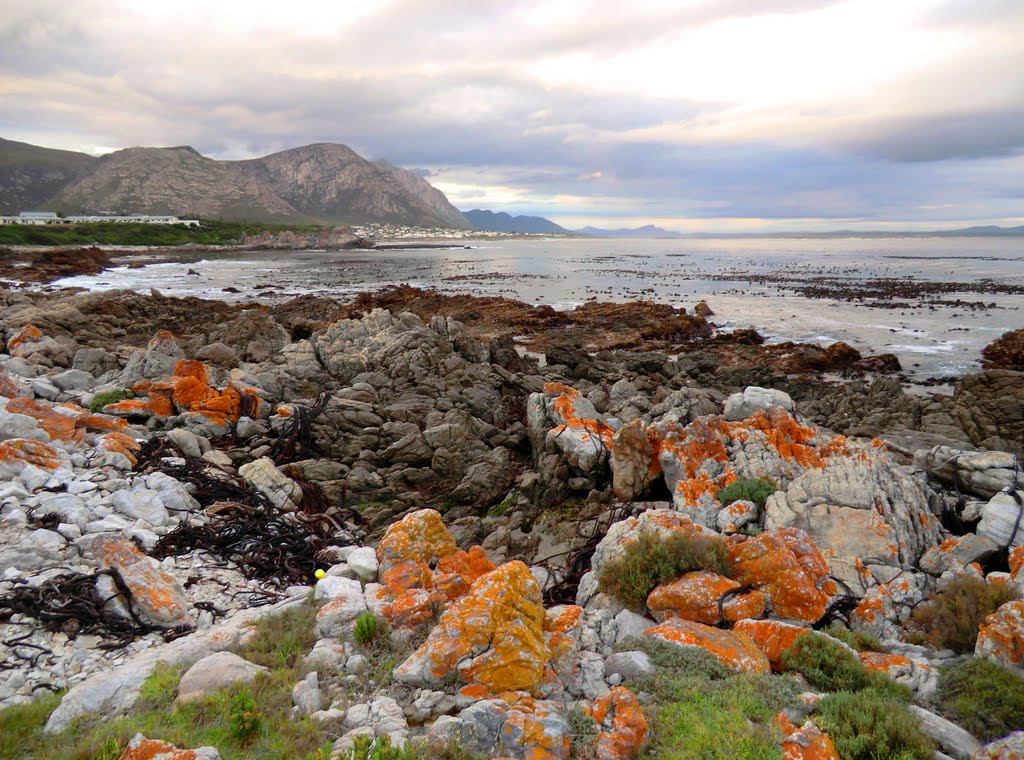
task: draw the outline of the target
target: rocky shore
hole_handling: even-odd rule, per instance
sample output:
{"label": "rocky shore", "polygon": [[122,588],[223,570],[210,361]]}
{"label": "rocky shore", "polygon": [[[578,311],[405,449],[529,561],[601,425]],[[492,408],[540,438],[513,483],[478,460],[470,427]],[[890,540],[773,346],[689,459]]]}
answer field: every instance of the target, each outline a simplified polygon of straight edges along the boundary
{"label": "rocky shore", "polygon": [[[312,296],[272,306],[135,294],[0,291],[0,698],[0,716],[35,715],[17,758],[114,724],[109,740],[122,757],[241,757],[234,746],[300,733],[310,758],[593,758],[743,756],[699,752],[701,718],[686,718],[709,698],[711,715],[733,715],[716,736],[718,750],[756,741],[785,758],[852,758],[847,694],[911,725],[897,757],[1020,757],[1024,742],[1024,539],[1019,459],[1024,453],[1024,377],[1018,333],[1009,333],[984,352],[988,367],[942,393],[904,389],[894,356],[862,356],[849,346],[767,345],[754,330],[720,334],[707,303],[689,311],[648,303],[591,303],[567,313],[500,298],[449,296],[402,286],[345,303]],[[953,699],[952,679],[980,667],[994,667],[1001,720],[976,720]],[[151,715],[210,715],[234,702],[229,737],[208,747],[193,734],[137,735],[147,727],[172,731]],[[295,643],[288,658],[259,655],[267,637]],[[950,624],[949,596],[978,602]],[[977,686],[967,699],[986,706],[992,690]]]}

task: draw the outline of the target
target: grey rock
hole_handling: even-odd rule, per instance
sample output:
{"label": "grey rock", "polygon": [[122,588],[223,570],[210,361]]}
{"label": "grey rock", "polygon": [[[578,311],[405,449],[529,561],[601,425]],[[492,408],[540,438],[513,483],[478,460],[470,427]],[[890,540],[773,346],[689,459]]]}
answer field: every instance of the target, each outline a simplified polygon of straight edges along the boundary
{"label": "grey rock", "polygon": [[51,381],[61,390],[66,392],[71,391],[81,391],[91,389],[96,383],[95,377],[88,372],[78,369],[68,369],[51,377]]}
{"label": "grey rock", "polygon": [[379,564],[375,550],[370,547],[360,547],[350,553],[347,560],[347,564],[360,579],[367,582],[375,581],[377,577]]}
{"label": "grey rock", "polygon": [[952,538],[940,545],[928,550],[921,559],[920,566],[922,570],[937,576],[951,570],[955,571],[973,562],[984,560],[998,552],[999,546],[992,539],[984,535],[970,533],[962,536]]}
{"label": "grey rock", "polygon": [[302,496],[302,491],[296,483],[279,471],[274,462],[265,456],[238,468],[238,473],[272,502],[276,506],[280,508],[293,508],[301,502]]}
{"label": "grey rock", "polygon": [[911,704],[908,709],[920,720],[923,732],[937,743],[941,749],[957,760],[970,760],[973,754],[981,748],[980,742],[968,732],[948,720],[918,706]]}
{"label": "grey rock", "polygon": [[460,713],[459,718],[461,722],[461,744],[469,752],[482,754],[489,753],[497,742],[499,733],[505,721],[504,712],[496,705],[489,701],[482,701],[469,706]]}
{"label": "grey rock", "polygon": [[153,526],[161,526],[167,523],[169,515],[163,503],[159,492],[143,488],[136,487],[129,491],[117,491],[112,495],[111,504],[119,513],[132,520],[142,519]]}
{"label": "grey rock", "polygon": [[951,486],[955,484],[960,490],[988,498],[1009,487],[1015,482],[1016,455],[1001,451],[978,451],[962,449],[939,445],[925,451],[918,451],[914,457],[914,464],[926,470],[930,475]]}
{"label": "grey rock", "polygon": [[1024,544],[1024,530],[1017,527],[1018,521],[1024,522],[1020,517],[1021,511],[1024,506],[1024,489],[1011,493],[998,493],[989,500],[982,509],[982,518],[977,527],[977,534],[990,539],[1001,546],[1015,547]]}
{"label": "grey rock", "polygon": [[628,610],[622,610],[615,616],[616,632],[615,643],[621,643],[640,636],[648,629],[657,624],[655,622]]}
{"label": "grey rock", "polygon": [[[171,440],[186,457],[196,458],[200,458],[204,452],[199,437],[189,430],[184,428],[176,428],[167,432],[167,438]],[[209,448],[209,443],[207,442],[207,448]]]}
{"label": "grey rock", "polygon": [[320,710],[322,702],[318,676],[317,672],[311,672],[294,686],[292,692],[292,699],[293,703],[301,714],[308,715]]}
{"label": "grey rock", "polygon": [[746,419],[757,411],[766,409],[772,406],[780,407],[786,411],[792,413],[794,409],[793,402],[789,395],[781,391],[753,386],[749,386],[741,393],[737,393],[729,396],[725,403],[724,412],[725,419],[729,421],[738,421]]}
{"label": "grey rock", "polygon": [[270,672],[267,668],[252,663],[230,652],[218,652],[199,659],[182,677],[178,687],[177,703],[181,704],[198,699],[222,687],[237,683],[249,683],[260,673]]}
{"label": "grey rock", "polygon": [[[46,442],[50,442],[50,436],[39,425],[38,421],[33,417],[16,413],[9,413],[0,409],[0,441],[21,438]],[[5,400],[0,396],[0,408]]]}
{"label": "grey rock", "polygon": [[646,653],[641,651],[626,651],[610,654],[605,660],[605,675],[617,674],[625,678],[635,678],[639,676],[652,674],[656,668]]}

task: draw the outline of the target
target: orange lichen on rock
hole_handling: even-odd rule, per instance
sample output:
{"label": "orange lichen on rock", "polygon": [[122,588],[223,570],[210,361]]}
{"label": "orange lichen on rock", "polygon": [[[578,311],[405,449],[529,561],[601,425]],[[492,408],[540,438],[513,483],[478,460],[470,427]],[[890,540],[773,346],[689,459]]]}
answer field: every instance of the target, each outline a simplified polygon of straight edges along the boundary
{"label": "orange lichen on rock", "polygon": [[770,665],[764,654],[749,637],[740,632],[724,630],[689,621],[677,619],[670,619],[645,631],[643,635],[653,637],[683,646],[697,647],[709,652],[727,668],[739,672],[770,673]]}
{"label": "orange lichen on rock", "polygon": [[558,713],[557,704],[545,701],[536,700],[517,694],[504,693],[498,696],[509,704],[510,709],[500,730],[499,740],[502,746],[509,749],[515,747],[517,751],[526,760],[563,760],[569,757],[571,736],[557,731],[549,732],[548,727],[551,718]]}
{"label": "orange lichen on rock", "polygon": [[429,565],[457,552],[458,548],[452,535],[444,525],[439,512],[431,509],[423,509],[406,515],[403,519],[389,526],[378,546],[377,553],[382,575],[399,563],[412,560]]}
{"label": "orange lichen on rock", "polygon": [[606,695],[596,700],[591,708],[587,711],[602,729],[598,735],[596,744],[597,756],[601,760],[626,760],[637,756],[647,742],[648,724],[643,711],[635,695],[629,689],[620,686],[614,688]]}
{"label": "orange lichen on rock", "polygon": [[43,469],[54,470],[59,467],[61,461],[57,452],[52,446],[35,440],[15,438],[0,442],[0,463],[17,464],[30,464]]}
{"label": "orange lichen on rock", "polygon": [[111,432],[101,437],[98,442],[97,445],[104,450],[123,455],[134,467],[137,462],[136,454],[141,450],[141,445],[137,440],[126,434],[118,432]]}
{"label": "orange lichen on rock", "polygon": [[80,442],[84,437],[84,431],[79,429],[76,424],[79,416],[69,409],[67,414],[57,410],[59,408],[42,405],[31,398],[17,397],[7,402],[6,409],[8,413],[26,415],[37,420],[40,428],[48,434],[51,440],[58,440],[68,442]]}
{"label": "orange lichen on rock", "polygon": [[613,444],[614,429],[607,424],[595,419],[580,418],[575,404],[580,394],[576,389],[557,382],[547,382],[544,388],[545,395],[554,399],[552,409],[563,421],[562,425],[557,426],[551,433],[557,435],[562,427],[591,434],[596,437],[610,452]]}
{"label": "orange lichen on rock", "polygon": [[[840,760],[840,756],[831,738],[823,732],[811,721],[806,721],[801,728],[797,728],[786,719],[787,727],[780,720],[779,724],[787,735],[783,743],[782,760]],[[792,726],[791,732],[784,730]]]}
{"label": "orange lichen on rock", "polygon": [[731,594],[742,585],[714,572],[700,571],[685,574],[675,581],[655,588],[648,597],[647,606],[658,621],[674,618],[715,625],[724,620],[733,622],[746,618],[755,618],[763,615],[768,599],[766,595],[758,591],[736,594]]}
{"label": "orange lichen on rock", "polygon": [[1009,552],[1008,559],[1011,576],[1016,580],[1022,567],[1024,567],[1024,545],[1013,547]]}
{"label": "orange lichen on rock", "polygon": [[867,651],[858,653],[858,656],[862,664],[870,670],[887,673],[893,675],[900,671],[912,668],[914,663],[908,658],[901,655]]}
{"label": "orange lichen on rock", "polygon": [[13,398],[18,396],[20,392],[18,386],[7,374],[1,367],[0,369],[0,397]]}
{"label": "orange lichen on rock", "polygon": [[742,584],[752,586],[767,593],[771,599],[773,616],[813,623],[822,617],[830,599],[837,591],[836,583],[831,579],[827,563],[813,542],[800,530],[792,528],[776,529],[753,537],[733,541],[729,547],[729,560],[733,578]]}
{"label": "orange lichen on rock", "polygon": [[26,324],[7,343],[7,350],[13,356],[24,357],[26,353],[24,346],[41,340],[43,335],[40,329],[30,324]]}
{"label": "orange lichen on rock", "polygon": [[197,756],[195,750],[181,749],[168,742],[161,740],[152,740],[137,736],[119,756],[117,760],[196,760]]}
{"label": "orange lichen on rock", "polygon": [[475,580],[467,594],[456,600],[445,612],[422,646],[394,671],[396,679],[413,683],[438,683],[455,670],[465,682],[482,684],[491,692],[520,691],[537,693],[549,655],[543,631],[544,612],[539,586],[524,563],[514,560]]}
{"label": "orange lichen on rock", "polygon": [[1002,605],[998,610],[987,617],[984,623],[980,626],[975,651],[975,656],[983,656],[1020,673],[1024,670],[1024,600],[1015,600]]}
{"label": "orange lichen on rock", "polygon": [[196,360],[182,359],[177,362],[171,378],[176,379],[192,378],[197,380],[204,385],[209,385],[209,374],[206,366],[203,362]]}
{"label": "orange lichen on rock", "polygon": [[733,630],[748,637],[766,657],[772,670],[778,672],[784,671],[783,655],[791,648],[799,637],[806,635],[817,635],[807,629],[796,625],[775,620],[741,620],[735,625]]}

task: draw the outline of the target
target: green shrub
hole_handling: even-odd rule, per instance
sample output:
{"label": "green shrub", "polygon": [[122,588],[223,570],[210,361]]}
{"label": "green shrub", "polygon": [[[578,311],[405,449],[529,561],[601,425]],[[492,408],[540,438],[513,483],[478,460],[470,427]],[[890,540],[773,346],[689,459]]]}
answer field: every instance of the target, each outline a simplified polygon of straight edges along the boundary
{"label": "green shrub", "polygon": [[383,631],[383,627],[377,617],[373,612],[367,611],[359,616],[356,620],[354,630],[354,637],[357,643],[364,646],[368,645],[379,637]]}
{"label": "green shrub", "polygon": [[853,631],[836,624],[834,624],[822,631],[830,636],[841,641],[849,646],[859,652],[884,652],[885,650],[880,641],[874,636],[868,633],[859,631]]}
{"label": "green shrub", "polygon": [[740,500],[750,501],[756,504],[760,510],[764,508],[767,498],[777,490],[777,484],[769,478],[760,478],[756,479],[738,479],[718,492],[717,497],[723,507]]}
{"label": "green shrub", "polygon": [[562,714],[570,728],[571,757],[579,757],[589,755],[594,751],[596,741],[600,728],[597,723],[591,715],[578,706],[574,706]]}
{"label": "green shrub", "polygon": [[684,574],[695,570],[707,570],[728,576],[727,550],[725,541],[719,536],[691,536],[675,533],[663,538],[659,533],[643,531],[636,540],[625,545],[623,556],[608,562],[601,568],[598,579],[600,591],[611,595],[634,611],[643,611],[647,597],[656,586],[674,581]]}
{"label": "green shrub", "polygon": [[941,712],[979,738],[986,742],[1000,738],[1014,731],[1024,730],[1024,680],[984,658],[973,658],[957,665],[942,669],[935,701]]}
{"label": "green shrub", "polygon": [[798,637],[792,647],[783,654],[783,665],[802,674],[814,688],[831,692],[855,692],[872,689],[889,694],[894,698],[909,701],[911,694],[910,689],[893,681],[884,674],[867,669],[855,655],[839,643],[820,635],[807,635]]}
{"label": "green shrub", "polygon": [[230,702],[229,731],[232,737],[237,741],[243,744],[248,743],[259,732],[263,722],[263,715],[258,711],[254,697],[250,691],[243,689],[232,695]]}
{"label": "green shrub", "polygon": [[1009,584],[989,583],[980,578],[961,576],[953,580],[924,603],[918,606],[911,615],[909,640],[930,645],[939,649],[951,649],[958,652],[974,652],[980,626],[986,618],[1004,604],[1019,597],[1019,592]]}
{"label": "green shrub", "polygon": [[904,704],[885,693],[869,689],[858,693],[842,692],[828,695],[819,702],[815,716],[815,723],[832,738],[843,760],[931,760],[935,751],[932,743],[921,731],[918,720],[912,715]]}
{"label": "green shrub", "polygon": [[88,406],[91,413],[100,413],[105,406],[119,402],[124,400],[132,395],[129,391],[121,390],[109,390],[96,393]]}

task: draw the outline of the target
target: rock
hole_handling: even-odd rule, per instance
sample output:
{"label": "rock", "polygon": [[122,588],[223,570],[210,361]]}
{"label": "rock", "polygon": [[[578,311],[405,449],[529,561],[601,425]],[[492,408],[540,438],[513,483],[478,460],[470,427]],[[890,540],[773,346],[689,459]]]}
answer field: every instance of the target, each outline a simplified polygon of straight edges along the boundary
{"label": "rock", "polygon": [[757,525],[760,515],[760,510],[757,504],[748,500],[737,500],[721,508],[716,517],[715,526],[722,533],[734,533],[749,525]]}
{"label": "rock", "polygon": [[79,539],[76,543],[84,555],[92,557],[97,568],[101,570],[116,570],[131,592],[131,606],[143,620],[162,628],[194,627],[195,622],[188,608],[188,601],[180,584],[170,575],[162,571],[154,560],[144,555],[124,536],[105,534],[92,534]]}
{"label": "rock", "polygon": [[654,673],[656,669],[647,654],[641,651],[624,651],[609,655],[605,660],[605,675],[618,674],[625,678],[633,678]]}
{"label": "rock", "polygon": [[360,579],[366,582],[376,581],[379,567],[376,551],[369,547],[360,547],[349,554],[347,561],[348,565]]}
{"label": "rock", "polygon": [[200,747],[193,750],[181,749],[166,741],[147,739],[143,734],[137,733],[117,759],[119,760],[221,760],[221,756],[216,748],[209,746]]}
{"label": "rock", "polygon": [[783,655],[790,649],[799,637],[806,635],[821,635],[805,627],[777,620],[741,620],[736,623],[733,630],[748,637],[754,644],[766,657],[772,670],[778,672],[784,671]]}
{"label": "rock", "polygon": [[96,384],[96,379],[89,373],[80,369],[69,369],[50,377],[53,384],[63,392],[89,390]]}
{"label": "rock", "polygon": [[644,635],[681,646],[700,648],[710,653],[726,667],[737,672],[769,673],[770,669],[768,660],[758,647],[743,633],[715,628],[698,623],[676,619],[672,619],[646,630]]}
{"label": "rock", "polygon": [[230,652],[219,652],[205,657],[196,662],[182,677],[178,687],[177,704],[183,704],[198,699],[222,687],[237,683],[251,683],[259,673],[269,673],[268,669],[250,662]]}
{"label": "rock", "polygon": [[582,397],[576,389],[559,383],[546,383],[543,394],[530,394],[527,407],[528,427],[535,452],[546,448],[564,455],[570,466],[583,473],[600,472],[608,462],[614,431],[586,398]]}
{"label": "rock", "polygon": [[914,657],[896,653],[861,652],[857,655],[866,668],[884,673],[898,683],[908,686],[920,700],[930,700],[938,688],[938,673],[925,658],[918,656]]}
{"label": "rock", "polygon": [[654,589],[648,597],[647,606],[659,622],[672,618],[678,618],[711,625],[715,625],[724,620],[732,622],[746,618],[757,618],[763,616],[769,597],[760,591],[732,594],[735,590],[741,588],[741,584],[712,572],[702,571],[688,573],[671,583],[662,585]]}
{"label": "rock", "polygon": [[613,524],[599,543],[591,560],[592,572],[597,576],[606,563],[624,557],[627,545],[636,541],[642,533],[649,533],[666,538],[674,533],[689,536],[715,536],[713,532],[702,526],[694,524],[690,517],[672,509],[651,509],[642,513],[637,517],[631,517]]}
{"label": "rock", "polygon": [[111,501],[112,505],[119,513],[132,520],[140,519],[156,527],[166,525],[169,515],[158,492],[143,488],[134,488],[130,490],[121,490],[114,493]]}
{"label": "rock", "polygon": [[782,756],[784,760],[840,760],[840,755],[831,739],[816,726],[813,722],[808,720],[799,728],[792,726],[793,730],[788,732],[783,743]]}
{"label": "rock", "polygon": [[292,689],[292,701],[300,714],[309,715],[321,709],[321,694],[319,686],[318,674],[314,671],[306,675],[304,679],[298,682]]}
{"label": "rock", "polygon": [[753,386],[749,386],[741,393],[733,394],[726,399],[723,415],[727,421],[739,421],[747,419],[757,411],[767,409],[772,406],[779,407],[790,413],[794,412],[794,404],[789,395],[781,391]]}
{"label": "rock", "polygon": [[838,590],[823,556],[804,532],[793,528],[771,530],[754,537],[733,541],[729,547],[729,559],[733,580],[766,593],[770,597],[772,614],[777,617],[812,623],[820,619],[826,610],[829,600]]}
{"label": "rock", "polygon": [[[198,436],[190,430],[183,428],[176,428],[167,432],[167,438],[171,440],[186,457],[199,458],[203,455],[204,449]],[[209,442],[205,441],[207,451],[209,448]]]}
{"label": "rock", "polygon": [[1008,736],[985,745],[972,756],[972,760],[1018,760],[1024,756],[1024,731],[1015,731]]}
{"label": "rock", "polygon": [[918,451],[914,457],[914,464],[945,484],[982,497],[989,498],[1009,487],[1015,482],[1015,472],[1016,460],[1013,454],[1002,451],[978,451],[939,445],[925,451]]}
{"label": "rock", "polygon": [[315,599],[330,599],[317,613],[317,631],[322,638],[334,638],[351,637],[358,617],[369,610],[360,581],[336,576],[327,576],[317,582],[315,589]]}
{"label": "rock", "polygon": [[944,534],[939,519],[931,513],[927,494],[911,472],[892,461],[883,450],[868,447],[858,456],[831,457],[821,469],[811,469],[793,481],[785,492],[778,492],[767,499],[766,510],[766,527],[795,527],[805,531],[819,548],[829,553],[831,567],[846,583],[857,582],[848,569],[857,560],[910,568],[926,550],[940,543]]}
{"label": "rock", "polygon": [[33,417],[27,415],[0,410],[0,441],[14,439],[26,439],[49,443],[51,439],[49,434],[39,426],[39,421]]}
{"label": "rock", "polygon": [[643,749],[648,739],[648,725],[642,709],[636,697],[630,690],[623,687],[616,687],[603,697],[595,701],[589,712],[600,728],[596,743],[596,753],[599,760],[627,760],[638,756]]}
{"label": "rock", "polygon": [[925,573],[913,573],[904,571],[890,581],[869,589],[861,601],[850,616],[850,622],[854,629],[868,632],[882,640],[902,638],[904,627],[909,619],[912,610],[926,598],[933,585],[933,580]]}
{"label": "rock", "polygon": [[615,643],[620,644],[631,639],[641,636],[646,630],[654,626],[654,622],[642,616],[627,610],[623,610],[615,615],[614,621],[616,625],[616,634]]}
{"label": "rock", "polygon": [[444,613],[424,644],[394,671],[395,680],[422,686],[440,684],[449,673],[457,671],[464,682],[481,684],[494,694],[506,691],[538,691],[549,655],[542,630],[544,614],[539,587],[525,563],[514,560],[475,580],[467,594],[456,600]]}
{"label": "rock", "polygon": [[302,491],[298,484],[280,472],[272,460],[266,457],[262,457],[239,467],[238,473],[271,502],[276,507],[286,509],[292,509],[302,502]]}
{"label": "rock", "polygon": [[988,616],[980,627],[975,650],[975,657],[985,657],[1024,677],[1024,600],[1009,601],[1000,607],[996,612]]}
{"label": "rock", "polygon": [[942,750],[957,760],[970,760],[973,755],[981,749],[981,744],[968,732],[946,719],[916,705],[910,704],[907,708],[919,719],[922,732],[935,741]]}
{"label": "rock", "polygon": [[642,420],[638,418],[630,421],[614,433],[610,461],[613,474],[613,485],[615,497],[623,501],[632,501],[644,494],[661,474],[661,467],[658,457],[657,439],[653,440]]}
{"label": "rock", "polygon": [[926,572],[939,576],[950,570],[957,571],[972,563],[984,560],[992,556],[997,552],[999,547],[992,539],[985,536],[970,533],[962,536],[956,536],[948,538],[941,544],[927,551],[920,560],[920,568]]}
{"label": "rock", "polygon": [[369,703],[357,704],[349,708],[345,715],[343,726],[347,729],[358,729],[368,727],[372,730],[374,736],[380,737],[389,736],[393,747],[403,746],[408,739],[409,729],[402,707],[391,697],[379,696]]}
{"label": "rock", "polygon": [[570,751],[571,737],[570,726],[560,712],[561,705],[554,702],[526,700],[512,705],[499,732],[499,744],[501,753],[515,760],[532,760],[539,757],[554,760],[568,760]]}
{"label": "rock", "polygon": [[982,508],[982,518],[977,527],[977,534],[988,538],[1001,546],[1013,548],[1024,544],[1024,530],[1019,529],[1018,522],[1024,522],[1021,518],[1021,514],[1024,509],[1024,489],[1008,493],[1001,492],[992,497]]}

